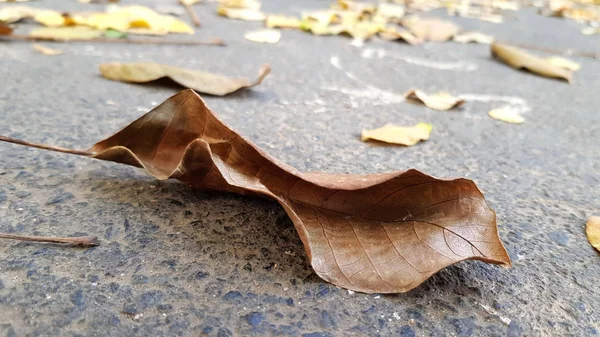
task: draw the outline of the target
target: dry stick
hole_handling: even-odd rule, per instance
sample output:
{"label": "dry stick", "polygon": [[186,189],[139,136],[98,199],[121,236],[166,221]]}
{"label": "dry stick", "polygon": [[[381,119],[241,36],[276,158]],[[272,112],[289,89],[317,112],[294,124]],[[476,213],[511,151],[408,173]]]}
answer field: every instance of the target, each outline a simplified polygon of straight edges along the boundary
{"label": "dry stick", "polygon": [[0,135],[0,141],[12,143],[29,147],[37,148],[47,150],[58,152],[71,154],[85,156],[93,156],[94,153],[86,151],[75,150],[66,148],[59,147],[47,145],[42,144],[32,143],[25,141],[11,138]]}
{"label": "dry stick", "polygon": [[185,8],[192,21],[196,27],[201,27],[201,23],[197,14],[193,7],[189,4],[184,2],[181,2],[181,3]]}
{"label": "dry stick", "polygon": [[538,51],[547,53],[564,55],[569,56],[577,56],[590,58],[595,59],[600,59],[600,55],[592,52],[584,52],[571,49],[564,51],[559,50],[551,48],[535,46],[523,44],[508,42],[502,42],[503,44],[510,45],[524,49]]}
{"label": "dry stick", "polygon": [[49,38],[14,34],[12,35],[0,35],[0,39],[34,41],[57,42],[61,43],[68,42],[87,42],[114,43],[137,44],[146,44],[169,45],[209,45],[224,46],[226,45],[224,41],[218,38],[206,41],[196,41],[190,40],[184,41],[172,40],[140,39],[112,39],[106,38],[84,39],[76,39],[60,40]]}
{"label": "dry stick", "polygon": [[17,235],[2,233],[0,233],[0,239],[11,239],[25,241],[41,242],[56,243],[62,243],[74,245],[84,247],[89,247],[98,246],[99,244],[97,237],[49,237],[35,236]]}

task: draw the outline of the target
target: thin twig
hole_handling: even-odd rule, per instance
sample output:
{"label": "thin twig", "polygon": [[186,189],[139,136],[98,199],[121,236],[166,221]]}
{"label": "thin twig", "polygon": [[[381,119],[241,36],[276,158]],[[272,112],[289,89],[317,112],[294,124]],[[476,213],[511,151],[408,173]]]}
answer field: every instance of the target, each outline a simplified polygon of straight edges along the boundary
{"label": "thin twig", "polygon": [[40,242],[55,243],[63,243],[78,246],[85,247],[89,247],[98,246],[99,244],[97,237],[48,237],[36,236],[16,235],[12,234],[0,233],[0,239],[10,239],[24,241]]}
{"label": "thin twig", "polygon": [[148,39],[139,38],[129,39],[130,38],[122,39],[101,38],[89,39],[58,39],[14,34],[12,35],[0,35],[0,39],[32,41],[56,42],[60,43],[73,42],[85,42],[92,43],[96,42],[103,43],[113,43],[136,44],[174,45],[207,45],[226,46],[225,42],[219,38],[215,38],[205,41],[186,40]]}
{"label": "thin twig", "polygon": [[524,49],[538,51],[546,53],[562,55],[569,56],[574,56],[585,57],[595,59],[600,59],[600,54],[595,53],[591,52],[586,52],[574,50],[573,49],[561,50],[545,47],[535,46],[510,42],[502,42],[503,44],[510,45]]}
{"label": "thin twig", "polygon": [[185,8],[190,18],[196,27],[201,27],[201,23],[199,18],[194,8],[190,4],[183,1],[181,1],[181,3]]}
{"label": "thin twig", "polygon": [[92,156],[95,154],[91,152],[76,150],[65,148],[53,146],[42,144],[32,143],[25,141],[11,138],[0,135],[0,141],[12,143],[25,146],[58,152],[59,152],[77,155],[86,156]]}

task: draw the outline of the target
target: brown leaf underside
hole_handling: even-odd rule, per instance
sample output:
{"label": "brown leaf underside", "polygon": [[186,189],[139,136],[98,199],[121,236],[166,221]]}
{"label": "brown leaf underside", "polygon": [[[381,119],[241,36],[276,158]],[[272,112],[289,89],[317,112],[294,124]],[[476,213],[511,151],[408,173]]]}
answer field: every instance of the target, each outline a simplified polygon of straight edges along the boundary
{"label": "brown leaf underside", "polygon": [[392,173],[364,175],[352,175],[317,173],[301,173],[293,168],[274,159],[225,125],[208,109],[202,99],[191,89],[179,93],[114,135],[94,145],[90,150],[94,158],[143,167],[158,179],[178,178],[192,187],[245,194],[268,196],[278,201],[290,216],[304,244],[313,268],[320,277],[338,286],[367,293],[382,293],[403,292],[414,288],[440,269],[465,259],[475,259],[497,264],[510,265],[510,259],[498,236],[494,211],[488,207],[483,196],[472,181],[464,179],[440,180],[414,170]]}

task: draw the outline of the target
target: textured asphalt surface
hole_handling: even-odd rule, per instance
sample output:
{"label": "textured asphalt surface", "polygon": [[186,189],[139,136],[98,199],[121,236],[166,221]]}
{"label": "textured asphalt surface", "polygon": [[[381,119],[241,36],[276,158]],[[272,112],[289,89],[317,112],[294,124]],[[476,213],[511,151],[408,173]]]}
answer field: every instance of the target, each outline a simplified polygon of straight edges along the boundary
{"label": "textured asphalt surface", "polygon": [[[0,143],[0,232],[57,236],[96,235],[102,245],[88,250],[49,244],[0,241],[0,336],[249,336],[253,335],[318,336],[596,336],[600,330],[600,257],[587,242],[584,229],[587,216],[600,213],[600,118],[597,91],[600,86],[600,62],[574,56],[582,65],[572,85],[513,70],[489,57],[489,46],[446,43],[417,46],[374,40],[357,49],[347,37],[316,37],[297,31],[284,31],[280,44],[262,45],[243,40],[243,33],[262,24],[219,19],[212,4],[196,7],[205,26],[196,33],[197,38],[219,37],[229,42],[227,47],[154,46],[82,43],[45,45],[62,49],[66,54],[52,57],[39,54],[27,43],[0,43],[0,134],[80,150],[111,134],[178,91],[175,87],[136,85],[107,81],[98,74],[99,62],[148,60],[233,75],[254,76],[263,63],[271,63],[274,72],[257,88],[225,98],[205,97],[210,107],[231,126],[275,156],[302,170],[367,173],[415,168],[439,177],[467,177],[474,180],[497,212],[499,230],[514,264],[510,270],[477,262],[464,262],[443,270],[412,292],[394,295],[367,295],[340,289],[319,279],[311,270],[303,248],[290,220],[276,203],[266,200],[192,190],[175,181],[158,182],[136,168]],[[556,48],[600,52],[600,37],[582,36],[577,22],[541,17],[531,10],[507,14],[507,22],[501,25],[453,17],[463,28],[483,31],[504,40]],[[358,138],[361,129],[392,123],[409,125],[422,121],[434,124],[431,140],[410,148],[364,144]],[[445,90],[471,99],[459,111],[441,112],[402,102],[401,94],[412,87],[430,91]],[[488,118],[487,110],[511,103],[526,112],[524,125],[510,125]],[[327,6],[327,2],[270,1],[265,4],[265,11],[298,13],[303,9]],[[91,8],[73,1],[37,1],[35,5],[65,10]]]}

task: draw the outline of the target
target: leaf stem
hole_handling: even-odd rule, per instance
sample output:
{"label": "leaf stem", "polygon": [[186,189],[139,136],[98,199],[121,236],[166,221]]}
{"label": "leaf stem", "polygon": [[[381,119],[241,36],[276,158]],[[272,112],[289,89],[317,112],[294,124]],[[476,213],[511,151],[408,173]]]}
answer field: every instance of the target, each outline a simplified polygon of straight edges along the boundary
{"label": "leaf stem", "polygon": [[40,242],[55,243],[63,243],[78,246],[85,247],[89,247],[98,246],[99,244],[97,237],[49,237],[37,236],[17,235],[4,233],[0,233],[0,239],[10,239],[24,241]]}
{"label": "leaf stem", "polygon": [[0,35],[0,39],[31,41],[58,42],[56,43],[77,42],[87,42],[92,43],[96,42],[103,43],[112,43],[135,44],[144,44],[167,45],[208,45],[225,46],[226,44],[221,38],[214,38],[206,41],[192,40],[178,40],[156,39],[140,38],[128,39],[130,38],[122,39],[103,38],[87,39],[77,39],[59,40],[51,38],[40,37],[25,35],[11,34],[13,35]]}
{"label": "leaf stem", "polygon": [[199,18],[196,12],[192,6],[192,5],[189,4],[184,2],[181,2],[181,3],[185,8],[190,18],[196,27],[201,27],[201,23]]}
{"label": "leaf stem", "polygon": [[71,154],[85,156],[93,156],[94,153],[86,151],[75,150],[66,148],[59,147],[47,145],[42,144],[32,143],[25,141],[11,138],[0,135],[0,141],[12,143],[29,147],[37,148],[47,150],[58,152]]}

